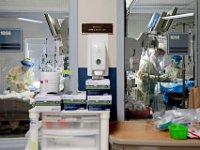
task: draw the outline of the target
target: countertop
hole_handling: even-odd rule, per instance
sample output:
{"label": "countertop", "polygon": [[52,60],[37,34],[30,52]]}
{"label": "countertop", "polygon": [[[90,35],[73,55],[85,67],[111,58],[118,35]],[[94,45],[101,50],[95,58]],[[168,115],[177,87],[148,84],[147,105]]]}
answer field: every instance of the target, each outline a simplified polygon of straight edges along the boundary
{"label": "countertop", "polygon": [[120,122],[114,122],[110,123],[110,142],[111,144],[116,143],[114,144],[131,145],[144,145],[163,146],[197,146],[195,147],[200,146],[200,140],[198,139],[177,140],[170,138],[169,131],[161,131],[157,129],[156,128],[152,120],[153,119],[147,119],[145,120],[126,121]]}

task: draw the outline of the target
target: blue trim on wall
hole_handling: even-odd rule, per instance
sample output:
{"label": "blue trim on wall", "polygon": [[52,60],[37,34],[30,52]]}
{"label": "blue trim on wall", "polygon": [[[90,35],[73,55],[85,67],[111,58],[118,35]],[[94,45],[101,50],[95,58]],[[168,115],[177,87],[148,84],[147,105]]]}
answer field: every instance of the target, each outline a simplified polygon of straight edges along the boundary
{"label": "blue trim on wall", "polygon": [[[109,78],[110,79],[111,87],[112,103],[110,118],[111,121],[116,121],[117,119],[117,109],[116,111],[117,106],[116,91],[117,87],[116,78],[116,68],[109,68],[109,76],[105,78]],[[85,91],[86,89],[85,85],[85,81],[90,78],[92,78],[87,76],[87,68],[79,68],[78,71],[78,87],[80,91]]]}

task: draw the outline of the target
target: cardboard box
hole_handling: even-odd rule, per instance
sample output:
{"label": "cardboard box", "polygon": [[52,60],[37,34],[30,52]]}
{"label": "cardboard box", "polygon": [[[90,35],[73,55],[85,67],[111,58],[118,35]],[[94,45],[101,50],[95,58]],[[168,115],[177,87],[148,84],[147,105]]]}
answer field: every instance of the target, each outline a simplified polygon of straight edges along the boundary
{"label": "cardboard box", "polygon": [[87,96],[87,102],[88,110],[98,111],[101,110],[110,110],[111,104],[112,106],[112,95],[104,95],[98,96],[100,95],[96,96],[93,96],[93,95],[91,96]]}
{"label": "cardboard box", "polygon": [[86,93],[84,92],[79,92],[81,93],[71,94],[66,94],[62,95],[62,103],[63,109],[67,111],[68,110],[82,110],[86,109]]}
{"label": "cardboard box", "polygon": [[36,96],[33,105],[37,111],[48,112],[54,111],[57,112],[61,111],[61,96],[57,95],[49,95],[51,94],[47,95],[49,94],[45,95],[40,95],[40,94]]}

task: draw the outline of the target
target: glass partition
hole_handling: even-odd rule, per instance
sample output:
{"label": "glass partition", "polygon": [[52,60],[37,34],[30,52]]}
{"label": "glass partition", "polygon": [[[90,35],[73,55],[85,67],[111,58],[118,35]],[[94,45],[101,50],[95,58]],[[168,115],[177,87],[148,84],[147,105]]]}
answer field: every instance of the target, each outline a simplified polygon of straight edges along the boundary
{"label": "glass partition", "polygon": [[[152,117],[152,112],[161,111],[176,108],[187,108],[190,88],[194,86],[194,71],[195,65],[194,61],[195,55],[195,16],[196,0],[185,0],[183,1],[179,0],[175,1],[171,0],[165,1],[159,0],[155,1],[141,0],[140,1],[134,0],[126,4],[126,25],[125,48],[125,72],[126,76],[125,89],[125,118],[128,119]],[[170,18],[170,16],[174,16],[178,14],[178,17]],[[183,52],[185,48],[188,52],[187,54]],[[172,40],[176,45],[171,45]],[[169,51],[175,48],[175,51],[171,52]],[[187,34],[183,38],[183,33]]]}
{"label": "glass partition", "polygon": [[[29,89],[27,96],[27,91],[21,92],[11,90],[11,86],[8,82],[8,76],[18,75],[20,81],[23,77],[23,71],[19,69],[22,66],[21,61],[26,57],[31,58],[34,63],[32,70],[35,74],[34,82],[39,80],[39,74],[41,66],[42,56],[48,56],[48,62],[54,61],[54,54],[51,54],[54,52],[56,44],[54,40],[44,15],[44,13],[48,13],[54,19],[58,21],[63,22],[64,19],[69,16],[69,0],[65,1],[61,0],[55,1],[48,1],[24,3],[20,1],[15,4],[15,2],[10,3],[8,2],[5,3],[5,8],[2,6],[0,7],[1,15],[0,14],[1,27],[6,29],[11,28],[17,28],[22,30],[23,34],[23,49],[19,52],[2,52],[0,55],[0,105],[0,138],[9,137],[23,137],[29,128],[29,117],[28,110],[33,107],[29,104],[30,100],[34,95],[38,86],[33,85],[34,88]],[[17,66],[19,70],[10,71]],[[46,43],[46,39],[48,39],[47,45]],[[66,25],[66,32],[68,29]],[[66,41],[69,40],[65,38]]]}

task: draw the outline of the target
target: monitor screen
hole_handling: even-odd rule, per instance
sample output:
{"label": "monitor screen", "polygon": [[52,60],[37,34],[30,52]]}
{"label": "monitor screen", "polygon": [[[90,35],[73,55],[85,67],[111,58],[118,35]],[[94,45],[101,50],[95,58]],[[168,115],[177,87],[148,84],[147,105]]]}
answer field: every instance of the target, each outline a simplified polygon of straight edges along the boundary
{"label": "monitor screen", "polygon": [[0,28],[0,52],[18,52],[22,51],[23,45],[23,37],[22,30],[20,29],[16,29],[4,28]]}
{"label": "monitor screen", "polygon": [[54,20],[52,19],[48,13],[46,13],[44,14],[49,27],[52,35],[53,37],[57,37],[58,34],[57,29],[56,29]]}
{"label": "monitor screen", "polygon": [[[162,17],[173,16],[171,15],[176,15],[177,11],[177,8],[174,8],[169,11],[167,12],[162,12],[159,17],[156,18],[156,22],[154,24],[153,30],[152,28],[151,31],[155,31],[157,34],[161,34],[168,31],[172,23],[173,19],[166,20],[162,19]],[[155,15],[151,16],[155,18],[157,16]],[[152,19],[149,21],[152,22]]]}
{"label": "monitor screen", "polygon": [[153,30],[157,32],[158,34],[163,32],[163,27],[165,22],[166,21],[161,18],[164,17],[168,14],[166,12],[162,12],[162,13],[159,18]]}
{"label": "monitor screen", "polygon": [[[168,31],[172,23],[173,19],[168,19],[170,20],[165,20],[165,22],[163,26],[163,30],[164,32]],[[169,16],[177,15],[176,14],[178,9],[176,8],[174,8],[169,11],[167,13],[166,17]]]}
{"label": "monitor screen", "polygon": [[61,25],[60,31],[62,44],[63,44],[63,52],[64,54],[68,54],[69,52],[69,48],[68,41],[69,33],[68,18],[66,17],[63,21]]}
{"label": "monitor screen", "polygon": [[172,55],[176,54],[181,55],[188,55],[189,53],[190,44],[189,43],[189,33],[169,33],[167,36],[167,48],[168,54],[172,54]]}

